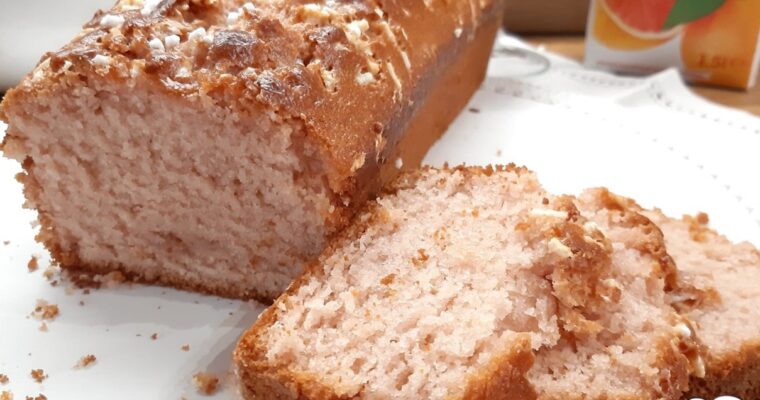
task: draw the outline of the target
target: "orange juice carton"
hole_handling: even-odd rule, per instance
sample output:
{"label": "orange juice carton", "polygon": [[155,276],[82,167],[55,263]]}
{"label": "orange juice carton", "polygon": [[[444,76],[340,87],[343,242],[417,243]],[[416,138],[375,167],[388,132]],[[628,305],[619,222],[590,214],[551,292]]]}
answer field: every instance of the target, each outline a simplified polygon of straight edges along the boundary
{"label": "orange juice carton", "polygon": [[647,74],[669,67],[677,67],[687,81],[746,89],[754,85],[760,65],[760,0],[592,0],[586,35],[586,64],[593,67],[628,73]]}

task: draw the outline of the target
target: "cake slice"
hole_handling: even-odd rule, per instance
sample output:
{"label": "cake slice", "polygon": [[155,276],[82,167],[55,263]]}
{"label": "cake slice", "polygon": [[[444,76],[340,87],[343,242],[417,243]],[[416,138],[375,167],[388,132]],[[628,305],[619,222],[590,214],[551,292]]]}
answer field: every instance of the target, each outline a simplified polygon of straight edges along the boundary
{"label": "cake slice", "polygon": [[46,55],[20,85],[6,94],[0,115],[9,124],[1,151],[23,164],[22,180],[28,205],[39,212],[40,239],[65,270],[98,273],[119,271],[131,278],[231,297],[269,299],[277,296],[300,271],[304,263],[320,253],[328,237],[342,229],[354,212],[403,166],[415,166],[477,88],[483,76],[501,13],[498,0],[386,2],[371,0],[342,1],[242,0],[119,0],[111,10],[99,12],[65,48]]}
{"label": "cake slice", "polygon": [[240,341],[233,357],[246,399],[533,399],[536,393],[524,376],[532,364],[534,351],[575,335],[584,321],[585,308],[600,301],[604,288],[597,285],[610,266],[610,243],[582,219],[570,198],[551,196],[542,190],[532,173],[512,166],[505,168],[426,169],[402,176],[389,191],[366,209],[256,322]]}
{"label": "cake slice", "polygon": [[[676,272],[661,233],[651,221],[626,205],[625,201],[602,189],[590,191],[577,199],[552,196],[541,190],[533,175],[524,170],[509,168],[495,171],[474,169],[428,170],[404,177],[390,193],[382,197],[277,301],[241,339],[234,357],[247,398],[428,398],[653,399],[679,399],[688,387],[689,375],[703,372],[700,346],[690,322],[672,308],[667,294],[676,283]],[[504,388],[470,390],[487,382]],[[504,373],[527,378],[504,380]]]}
{"label": "cake slice", "polygon": [[688,389],[689,373],[697,374],[704,373],[700,346],[696,339],[693,326],[671,306],[667,294],[676,281],[676,268],[667,252],[663,235],[653,222],[634,209],[627,206],[627,199],[618,197],[603,189],[594,189],[585,192],[576,200],[582,215],[588,219],[593,228],[601,230],[612,244],[612,265],[601,283],[612,290],[605,300],[589,310],[593,316],[593,326],[587,326],[583,336],[563,337],[557,345],[539,350],[535,363],[528,376],[538,393],[540,399],[570,400],[575,399],[677,399]]}
{"label": "cake slice", "polygon": [[745,400],[760,399],[760,251],[748,243],[734,244],[723,236],[708,228],[708,218],[706,214],[675,219],[667,217],[658,210],[643,212],[660,227],[665,235],[668,252],[675,261],[679,271],[677,288],[672,293],[674,305],[696,325],[698,335],[707,347],[707,354],[705,358],[705,375],[691,378],[689,396],[710,399],[725,395],[735,396]]}

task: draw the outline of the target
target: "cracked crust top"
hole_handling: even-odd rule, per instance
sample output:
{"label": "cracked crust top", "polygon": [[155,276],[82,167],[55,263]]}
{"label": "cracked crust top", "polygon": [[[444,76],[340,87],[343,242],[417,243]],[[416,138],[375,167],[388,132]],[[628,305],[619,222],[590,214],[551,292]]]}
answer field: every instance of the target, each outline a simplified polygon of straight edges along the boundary
{"label": "cracked crust top", "polygon": [[108,11],[99,11],[76,38],[59,51],[46,54],[37,66],[16,89],[9,91],[3,104],[6,108],[45,91],[46,86],[66,76],[77,76],[85,82],[90,77],[118,81],[130,87],[137,80],[148,80],[171,95],[182,96],[245,112],[262,105],[273,112],[303,121],[308,136],[321,150],[330,187],[346,203],[367,196],[367,185],[357,184],[368,179],[376,179],[379,165],[384,164],[408,122],[439,74],[475,37],[480,26],[500,16],[499,2],[491,0],[445,1],[441,0],[417,1],[335,0],[320,1],[252,0],[121,0]]}

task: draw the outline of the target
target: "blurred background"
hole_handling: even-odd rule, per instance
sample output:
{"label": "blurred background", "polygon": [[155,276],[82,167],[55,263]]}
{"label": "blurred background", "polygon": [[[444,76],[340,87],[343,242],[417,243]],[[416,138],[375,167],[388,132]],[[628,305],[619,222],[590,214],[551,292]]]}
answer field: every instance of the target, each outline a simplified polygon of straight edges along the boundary
{"label": "blurred background", "polygon": [[[588,67],[598,68],[612,64],[621,65],[620,60],[628,61],[630,55],[623,51],[603,45],[590,33],[605,22],[593,16],[601,10],[607,10],[601,17],[612,16],[613,23],[622,26],[622,30],[617,27],[600,27],[608,30],[601,39],[616,40],[637,50],[629,54],[649,60],[659,57],[660,64],[646,71],[650,73],[671,65],[685,72],[682,59],[690,61],[680,53],[670,52],[671,59],[661,57],[668,45],[642,50],[648,43],[632,36],[640,33],[646,38],[671,35],[673,46],[679,45],[689,19],[672,30],[665,27],[653,32],[647,29],[648,20],[637,21],[640,15],[649,15],[651,10],[645,8],[659,1],[641,2],[625,0],[506,0],[504,29],[533,45],[585,63]],[[93,14],[98,8],[108,9],[116,0],[0,0],[0,96],[4,90],[17,84],[23,75],[31,70],[45,52],[54,50],[65,44]],[[706,47],[726,47],[729,51],[750,53],[760,47],[757,30],[760,25],[760,0],[662,0],[658,3],[666,4],[678,11],[679,4],[686,4],[685,8],[691,7],[693,13],[695,4],[711,4],[724,9],[737,8],[730,16],[731,9],[724,12],[728,21],[737,21],[742,15],[750,19],[744,32],[736,31],[742,24],[733,22],[733,31],[724,30],[702,40],[693,40],[697,64],[706,62],[699,52]],[[683,73],[695,84],[694,90],[703,96],[720,103],[760,114],[760,90],[736,91],[750,85],[750,81],[728,80],[728,84],[703,86],[705,79],[699,80],[700,75]],[[744,61],[747,69],[757,70],[757,56],[754,63]],[[719,59],[706,59],[714,63],[736,61]],[[636,31],[638,22],[644,25],[643,32]],[[746,43],[742,49],[736,49],[737,43]],[[618,68],[616,72],[632,72]],[[738,11],[737,4],[745,9]]]}
{"label": "blurred background", "polygon": [[30,71],[45,52],[55,50],[68,42],[93,15],[97,9],[111,7],[116,0],[0,0],[0,90],[16,85],[24,74]]}

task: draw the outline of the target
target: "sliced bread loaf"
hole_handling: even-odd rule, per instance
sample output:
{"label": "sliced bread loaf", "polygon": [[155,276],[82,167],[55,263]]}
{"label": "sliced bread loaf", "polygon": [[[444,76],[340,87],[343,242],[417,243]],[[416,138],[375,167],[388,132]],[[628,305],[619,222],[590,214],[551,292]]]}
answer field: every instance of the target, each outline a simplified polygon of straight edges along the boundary
{"label": "sliced bread loaf", "polygon": [[288,399],[532,399],[536,394],[524,377],[532,363],[534,350],[555,344],[562,338],[573,341],[574,329],[566,328],[589,314],[583,309],[599,301],[597,284],[609,269],[611,248],[605,238],[582,220],[570,199],[553,197],[543,191],[531,172],[509,166],[504,169],[459,168],[451,170],[427,169],[403,176],[386,195],[371,204],[355,220],[354,224],[267,310],[241,340],[235,353],[235,362],[247,398]]}

